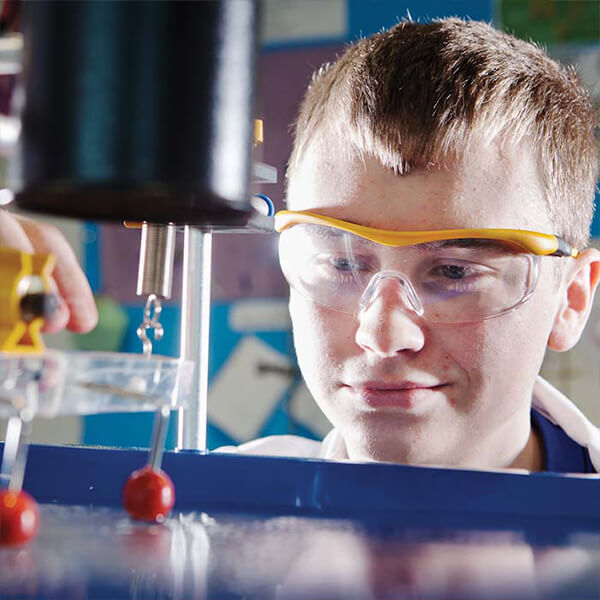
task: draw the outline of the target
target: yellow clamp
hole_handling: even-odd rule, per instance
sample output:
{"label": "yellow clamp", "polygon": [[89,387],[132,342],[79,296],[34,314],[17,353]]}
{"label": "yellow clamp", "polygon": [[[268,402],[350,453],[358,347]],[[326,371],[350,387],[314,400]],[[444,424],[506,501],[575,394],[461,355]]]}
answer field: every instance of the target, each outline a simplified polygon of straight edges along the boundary
{"label": "yellow clamp", "polygon": [[40,332],[44,322],[44,318],[40,316],[28,320],[24,320],[21,309],[21,300],[34,286],[44,293],[51,293],[51,274],[56,262],[55,256],[48,254],[30,254],[9,248],[0,247],[0,351],[20,353],[42,353],[45,348]]}

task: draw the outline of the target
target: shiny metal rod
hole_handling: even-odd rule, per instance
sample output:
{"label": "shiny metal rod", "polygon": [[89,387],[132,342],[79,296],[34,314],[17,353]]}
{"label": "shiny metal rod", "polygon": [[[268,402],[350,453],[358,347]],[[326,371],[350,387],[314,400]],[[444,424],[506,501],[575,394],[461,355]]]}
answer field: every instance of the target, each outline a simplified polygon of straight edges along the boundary
{"label": "shiny metal rod", "polygon": [[22,488],[31,433],[34,412],[37,407],[37,397],[38,391],[36,382],[29,382],[26,386],[25,393],[27,398],[25,402],[26,406],[21,409],[17,415],[10,417],[7,424],[4,449],[0,465],[0,488],[7,488],[13,492],[20,492]]}
{"label": "shiny metal rod", "polygon": [[7,488],[11,487],[11,483],[12,477],[17,460],[18,453],[21,441],[21,435],[23,423],[21,419],[17,416],[13,416],[8,419],[6,429],[5,442],[0,469],[0,488]]}
{"label": "shiny metal rod", "polygon": [[13,492],[21,492],[24,477],[32,428],[32,416],[31,412],[27,410],[22,410],[20,414],[21,423],[20,428],[18,446],[9,482],[8,489]]}
{"label": "shiny metal rod", "polygon": [[180,328],[180,358],[194,361],[194,368],[190,406],[185,409],[179,409],[178,418],[177,443],[178,449],[206,450],[206,440],[208,375],[208,358],[210,311],[212,232],[186,226],[184,232],[184,253],[182,295],[182,312]]}
{"label": "shiny metal rod", "polygon": [[164,451],[164,447],[166,439],[170,417],[170,410],[168,406],[162,406],[155,413],[153,428],[151,445],[149,455],[148,463],[155,472],[160,470]]}

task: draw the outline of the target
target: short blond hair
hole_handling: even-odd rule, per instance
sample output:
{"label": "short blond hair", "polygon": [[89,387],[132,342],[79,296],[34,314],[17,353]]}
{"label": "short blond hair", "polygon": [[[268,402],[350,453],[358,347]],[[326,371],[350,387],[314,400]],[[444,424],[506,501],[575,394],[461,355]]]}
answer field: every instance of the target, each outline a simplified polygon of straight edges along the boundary
{"label": "short blond hair", "polygon": [[394,27],[353,44],[333,63],[325,65],[316,72],[303,100],[294,129],[294,145],[288,168],[289,180],[311,141],[323,135],[338,135],[350,151],[376,158],[382,165],[400,174],[441,164],[453,157],[460,157],[477,144],[498,140],[509,145],[527,141],[535,153],[546,195],[547,211],[557,233],[579,248],[588,244],[598,172],[598,147],[594,136],[596,121],[590,98],[573,68],[560,65],[535,44],[521,41],[484,23],[448,18],[425,24],[403,21]]}

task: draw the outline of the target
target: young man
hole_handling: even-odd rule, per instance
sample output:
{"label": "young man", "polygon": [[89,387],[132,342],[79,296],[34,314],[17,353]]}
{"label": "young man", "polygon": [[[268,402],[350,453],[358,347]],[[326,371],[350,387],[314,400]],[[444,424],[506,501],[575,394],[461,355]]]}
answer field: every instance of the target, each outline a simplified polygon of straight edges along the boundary
{"label": "young man", "polygon": [[[281,265],[291,287],[290,303],[297,357],[309,390],[335,428],[320,445],[291,438],[269,438],[244,445],[238,451],[389,461],[409,464],[588,472],[600,469],[600,432],[562,395],[537,376],[546,350],[566,351],[577,342],[588,317],[600,272],[600,252],[587,246],[598,168],[593,112],[587,95],[573,72],[551,61],[541,49],[502,33],[483,23],[448,19],[427,24],[405,23],[352,45],[336,62],[321,69],[316,75],[301,106],[288,173],[288,209],[277,216]],[[552,234],[521,239],[522,230]]]}
{"label": "young man", "polygon": [[[539,48],[505,35],[482,23],[448,19],[425,25],[405,22],[353,45],[334,63],[318,71],[301,107],[288,174],[288,210],[277,215],[282,269],[291,285],[290,304],[298,361],[310,391],[335,428],[321,443],[290,436],[277,436],[251,442],[229,451],[477,468],[517,468],[589,473],[600,469],[600,433],[571,402],[537,376],[547,347],[562,352],[576,344],[588,317],[600,274],[600,251],[586,249],[598,171],[593,114],[588,97],[573,73],[550,60]],[[63,282],[60,269],[57,276],[71,312],[71,325],[83,327],[84,314],[93,320],[79,276]]]}

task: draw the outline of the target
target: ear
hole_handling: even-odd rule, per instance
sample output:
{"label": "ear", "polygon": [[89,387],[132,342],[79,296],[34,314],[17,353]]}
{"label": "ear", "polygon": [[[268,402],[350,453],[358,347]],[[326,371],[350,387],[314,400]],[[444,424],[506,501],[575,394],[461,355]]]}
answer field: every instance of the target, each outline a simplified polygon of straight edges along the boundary
{"label": "ear", "polygon": [[594,248],[588,248],[577,259],[573,260],[566,275],[566,287],[561,287],[562,297],[548,341],[548,347],[553,350],[562,352],[570,349],[576,344],[580,337],[587,321],[592,307],[595,292],[600,279],[600,251]]}

